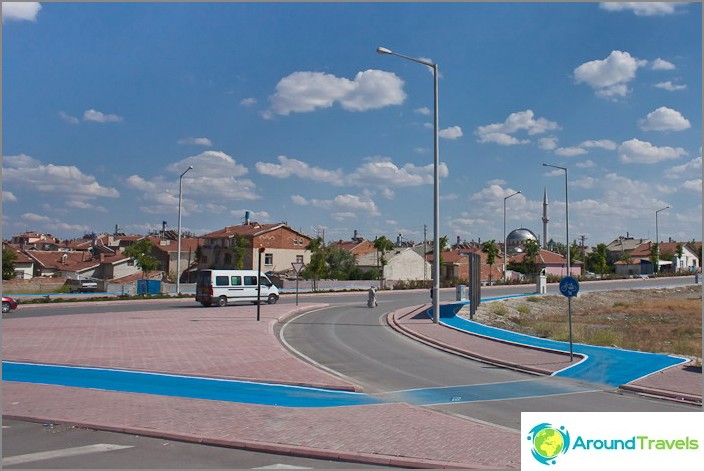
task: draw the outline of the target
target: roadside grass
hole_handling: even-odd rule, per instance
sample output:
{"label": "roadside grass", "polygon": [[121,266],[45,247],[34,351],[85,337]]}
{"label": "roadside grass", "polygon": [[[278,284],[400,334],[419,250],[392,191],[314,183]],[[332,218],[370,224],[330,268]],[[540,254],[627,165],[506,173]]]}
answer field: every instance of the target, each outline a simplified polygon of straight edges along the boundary
{"label": "roadside grass", "polygon": [[[599,308],[597,313],[573,305],[573,341],[593,345],[608,346],[657,353],[667,353],[702,358],[702,299],[646,299],[631,303],[617,302],[611,307]],[[564,341],[569,339],[566,314],[553,314],[540,317],[530,322],[522,316],[520,325],[531,328],[538,336]]]}

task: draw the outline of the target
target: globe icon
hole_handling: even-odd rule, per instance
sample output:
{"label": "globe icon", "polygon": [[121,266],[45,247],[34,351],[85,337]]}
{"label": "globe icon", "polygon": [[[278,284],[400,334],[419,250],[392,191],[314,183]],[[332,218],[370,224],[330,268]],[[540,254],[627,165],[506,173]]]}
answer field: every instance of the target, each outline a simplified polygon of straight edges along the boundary
{"label": "globe icon", "polygon": [[561,433],[557,430],[553,428],[546,428],[540,431],[533,437],[533,446],[535,451],[542,457],[546,459],[551,459],[556,457],[562,450],[564,446],[564,439]]}

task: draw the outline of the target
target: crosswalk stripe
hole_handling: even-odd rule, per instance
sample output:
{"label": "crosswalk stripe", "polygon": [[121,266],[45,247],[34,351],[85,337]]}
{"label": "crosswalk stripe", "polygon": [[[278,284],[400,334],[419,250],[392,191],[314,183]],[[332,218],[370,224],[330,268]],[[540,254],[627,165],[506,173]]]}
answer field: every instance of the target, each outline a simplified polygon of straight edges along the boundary
{"label": "crosswalk stripe", "polygon": [[273,465],[269,465],[260,467],[252,468],[253,469],[313,469],[311,468],[298,466],[285,464],[271,464]]}
{"label": "crosswalk stripe", "polygon": [[132,446],[128,446],[109,444],[97,444],[85,446],[50,451],[33,453],[4,458],[2,460],[3,467],[27,463],[36,461],[80,455],[103,452],[128,448],[132,448]]}

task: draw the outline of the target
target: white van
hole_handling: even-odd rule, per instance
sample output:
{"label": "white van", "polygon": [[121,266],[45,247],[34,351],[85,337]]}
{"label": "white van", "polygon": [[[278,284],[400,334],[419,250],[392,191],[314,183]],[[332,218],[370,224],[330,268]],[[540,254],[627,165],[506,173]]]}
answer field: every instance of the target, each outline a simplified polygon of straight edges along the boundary
{"label": "white van", "polygon": [[[246,301],[257,303],[257,281],[259,272],[255,270],[203,270],[198,273],[196,284],[196,301],[207,307],[215,304],[221,307],[226,306],[228,302]],[[279,298],[278,288],[262,273],[259,279],[261,285],[260,299],[270,304],[275,304]]]}

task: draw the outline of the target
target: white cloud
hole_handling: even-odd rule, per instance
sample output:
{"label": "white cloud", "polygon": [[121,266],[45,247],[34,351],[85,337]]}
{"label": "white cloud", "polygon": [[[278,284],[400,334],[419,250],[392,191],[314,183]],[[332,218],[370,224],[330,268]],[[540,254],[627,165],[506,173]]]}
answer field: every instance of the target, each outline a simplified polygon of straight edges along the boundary
{"label": "white cloud", "polygon": [[671,179],[675,179],[679,178],[684,174],[692,174],[694,173],[701,174],[702,168],[702,158],[703,157],[699,156],[686,163],[673,167],[667,170],[665,174],[666,178]]}
{"label": "white cloud", "polygon": [[250,220],[255,221],[261,223],[267,223],[270,219],[270,214],[266,211],[255,211],[248,209],[240,209],[236,210],[231,210],[230,215],[241,218],[242,222],[247,211],[249,212]]}
{"label": "white cloud", "polygon": [[312,206],[333,211],[338,214],[356,215],[358,214],[372,216],[378,216],[380,213],[374,201],[370,197],[347,194],[337,196],[333,199],[329,200],[311,199],[309,200],[299,195],[295,195],[291,196],[291,200],[295,204],[303,206]]}
{"label": "white cloud", "polygon": [[453,140],[457,139],[463,135],[462,130],[460,126],[453,126],[439,131],[438,134],[439,137],[442,138]]}
{"label": "white cloud", "polygon": [[69,207],[82,210],[86,210],[95,211],[103,213],[107,213],[109,211],[104,207],[99,205],[95,205],[85,201],[81,200],[70,200],[65,203]]}
{"label": "white cloud", "polygon": [[31,213],[25,213],[21,215],[21,219],[32,222],[38,222],[36,223],[46,222],[50,222],[52,219],[49,217],[40,215],[33,213],[29,212]]}
{"label": "white cloud", "polygon": [[248,169],[236,162],[234,158],[223,152],[219,151],[205,151],[197,155],[188,157],[166,167],[169,172],[180,174],[190,166],[195,167],[184,178],[208,177],[218,179],[243,176],[248,173]]}
{"label": "white cloud", "polygon": [[673,64],[660,58],[657,58],[652,62],[651,67],[654,70],[673,70],[677,67]]}
{"label": "white cloud", "polygon": [[347,111],[364,111],[392,105],[400,105],[405,101],[406,95],[403,89],[403,81],[393,73],[376,70],[367,70],[358,73],[353,80],[319,72],[296,72],[280,80],[276,87],[276,93],[270,97],[271,107],[270,111],[264,113],[264,117],[270,117],[274,114],[287,115],[292,112],[309,112],[322,108],[330,108],[336,101]]}
{"label": "white cloud", "polygon": [[71,124],[79,124],[79,119],[68,114],[62,111],[59,114],[62,120]]}
{"label": "white cloud", "polygon": [[561,156],[569,157],[586,154],[587,152],[586,150],[580,147],[562,147],[564,148],[559,148],[555,150],[555,154]]}
{"label": "white cloud", "polygon": [[181,139],[176,143],[183,145],[193,145],[212,146],[212,142],[208,138],[200,137],[202,138],[189,137],[187,138]]}
{"label": "white cloud", "polygon": [[2,190],[2,199],[3,203],[6,202],[17,202],[18,200],[16,196],[11,192]]}
{"label": "white cloud", "polygon": [[101,123],[118,122],[123,122],[123,117],[113,114],[105,114],[99,111],[93,109],[85,110],[83,117],[84,121],[88,121]]}
{"label": "white cloud", "polygon": [[478,142],[483,143],[491,142],[503,145],[525,144],[531,142],[528,140],[520,140],[513,136],[514,133],[521,131],[526,131],[528,135],[540,134],[552,130],[560,129],[557,123],[548,120],[544,118],[535,119],[533,110],[527,110],[510,114],[503,123],[497,123],[484,126],[479,126],[475,132],[478,137]]}
{"label": "white cloud", "polygon": [[589,148],[601,148],[609,150],[616,150],[618,146],[616,143],[610,140],[587,140],[579,144],[580,147]]}
{"label": "white cloud", "polygon": [[421,107],[414,110],[414,112],[423,115],[429,115],[431,114],[431,110],[429,108],[425,107]]}
{"label": "white cloud", "polygon": [[15,1],[11,2],[2,2],[2,19],[3,23],[6,21],[36,21],[37,16],[42,7],[39,2],[18,2]]}
{"label": "white cloud", "polygon": [[664,81],[666,82],[661,82],[654,85],[656,88],[660,88],[669,91],[678,91],[686,89],[687,87],[686,85],[682,85],[674,84],[670,81]]}
{"label": "white cloud", "polygon": [[255,98],[251,97],[247,98],[246,98],[240,101],[240,105],[242,106],[246,106],[247,107],[252,106],[257,103],[257,100]]}
{"label": "white cloud", "polygon": [[[347,177],[347,183],[358,186],[373,185],[383,187],[399,187],[418,186],[433,183],[434,165],[430,164],[425,166],[417,166],[411,163],[407,163],[403,167],[399,167],[389,159],[383,158],[377,158],[364,164]],[[449,173],[446,164],[441,162],[438,168],[439,177],[447,177]]]}
{"label": "white cloud", "polygon": [[94,176],[84,174],[76,166],[60,166],[51,164],[45,165],[33,157],[22,155],[5,157],[3,162],[6,166],[3,170],[3,180],[6,184],[10,182],[14,185],[32,187],[36,192],[60,194],[64,197],[82,197],[86,198],[107,197],[114,198],[120,196],[120,192],[113,188],[101,186]]}
{"label": "white cloud", "polygon": [[684,182],[682,186],[686,189],[689,190],[701,193],[702,191],[702,180],[701,178],[699,179],[689,180]]}
{"label": "white cloud", "polygon": [[[433,183],[434,165],[418,166],[409,162],[401,167],[393,163],[390,158],[380,157],[370,158],[363,164],[351,173],[346,175],[340,169],[332,170],[313,167],[305,162],[283,156],[278,156],[279,163],[272,163],[258,162],[254,165],[259,173],[282,179],[294,176],[304,179],[318,181],[338,186],[357,186],[362,187],[377,186],[383,189],[425,185]],[[447,177],[449,173],[446,163],[440,163],[438,170],[440,177]]]}
{"label": "white cloud", "polygon": [[598,96],[606,98],[619,97],[626,96],[628,92],[627,83],[635,78],[637,69],[646,65],[647,61],[639,60],[633,57],[627,52],[615,50],[605,59],[589,61],[577,67],[574,71],[574,76],[577,83],[586,83],[593,88]]}
{"label": "white cloud", "polygon": [[577,168],[584,168],[584,169],[588,168],[592,168],[596,167],[596,163],[591,160],[585,160],[587,161],[577,163],[575,164]]}
{"label": "white cloud", "polygon": [[600,2],[600,8],[609,11],[631,11],[638,16],[660,16],[674,14],[678,12],[677,7],[687,4],[684,2]]}
{"label": "white cloud", "polygon": [[587,189],[592,189],[594,186],[597,180],[591,177],[585,177],[577,180],[573,180],[572,183],[575,187]]}
{"label": "white cloud", "polygon": [[301,178],[328,183],[339,186],[343,184],[343,174],[341,170],[328,170],[317,167],[312,167],[305,162],[295,159],[291,159],[285,156],[278,156],[279,164],[273,163],[257,162],[255,165],[256,170],[261,174],[279,178],[287,178],[293,175]]}
{"label": "white cloud", "polygon": [[686,156],[687,152],[683,148],[661,147],[657,147],[648,142],[637,140],[639,139],[632,139],[623,143],[618,147],[619,160],[625,164],[633,163],[654,164],[662,161],[676,159],[682,156]]}
{"label": "white cloud", "polygon": [[680,131],[688,129],[691,127],[690,123],[680,112],[663,106],[650,113],[643,119],[639,120],[639,125],[642,130],[647,131]]}
{"label": "white cloud", "polygon": [[553,150],[557,148],[558,146],[557,141],[558,143],[558,138],[554,136],[552,136],[548,137],[540,138],[538,141],[539,148],[543,149],[544,150]]}

